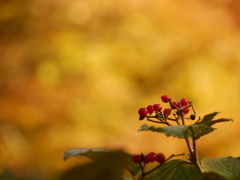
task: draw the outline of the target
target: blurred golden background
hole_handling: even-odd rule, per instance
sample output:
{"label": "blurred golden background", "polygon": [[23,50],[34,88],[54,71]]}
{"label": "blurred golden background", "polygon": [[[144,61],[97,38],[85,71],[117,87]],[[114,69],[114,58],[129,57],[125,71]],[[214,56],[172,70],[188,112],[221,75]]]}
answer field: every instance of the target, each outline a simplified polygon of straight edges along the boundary
{"label": "blurred golden background", "polygon": [[167,157],[173,153],[188,153],[184,141],[176,138],[168,138],[164,135],[150,132],[137,132],[138,128],[147,121],[138,121],[138,108],[159,102],[164,106],[159,96],[167,94],[174,100],[179,100],[184,96],[194,103],[198,117],[216,111],[222,112],[217,117],[233,118],[235,122],[215,125],[218,130],[207,136],[202,137],[198,142],[200,158],[207,157],[211,158],[225,156],[239,156],[240,146],[239,130],[240,68],[240,21],[239,17],[240,3],[236,0],[220,0],[200,1],[174,0],[166,1],[130,0],[103,1],[89,0],[58,1],[50,0],[0,0],[0,141],[0,177],[29,177],[29,179],[57,179],[60,173],[66,169],[80,162],[80,158],[73,158],[63,161],[63,152],[69,149],[78,148],[93,148],[97,147],[114,149],[121,148],[130,153],[164,152]]}

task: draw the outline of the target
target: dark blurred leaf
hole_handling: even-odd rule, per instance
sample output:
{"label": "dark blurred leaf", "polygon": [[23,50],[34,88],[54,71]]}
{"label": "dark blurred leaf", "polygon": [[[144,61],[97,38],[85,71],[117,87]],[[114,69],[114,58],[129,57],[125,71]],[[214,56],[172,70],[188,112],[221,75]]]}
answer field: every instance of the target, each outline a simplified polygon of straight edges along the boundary
{"label": "dark blurred leaf", "polygon": [[[218,174],[213,172],[209,172],[207,173],[203,173],[203,178],[201,178],[201,179],[206,180],[227,180],[225,178]],[[199,179],[197,179],[197,180],[201,180]]]}
{"label": "dark blurred leaf", "polygon": [[114,152],[113,150],[98,148],[81,148],[77,149],[74,149],[65,151],[64,154],[64,160],[68,159],[70,157],[75,156],[82,155],[86,156],[91,159],[95,159],[101,157],[103,154],[108,153]]}
{"label": "dark blurred leaf", "polygon": [[[90,163],[89,164],[74,166],[76,167],[71,168],[65,172],[61,175],[60,180],[102,180],[122,180],[123,171],[126,166],[128,165],[129,161],[129,155],[122,151],[111,151],[111,153],[106,153],[99,154],[99,150],[95,151],[98,155],[96,159]],[[86,150],[84,152],[84,149],[81,153],[81,150],[79,153],[87,154],[89,151]],[[94,151],[90,151],[91,152],[90,155]]]}
{"label": "dark blurred leaf", "polygon": [[[139,164],[133,162],[132,159],[132,155],[124,152],[120,150],[113,150],[98,148],[89,149],[87,148],[78,148],[80,149],[75,149],[69,150],[64,152],[64,160],[68,159],[69,157],[81,155],[85,156],[96,161],[102,161],[107,162],[108,160],[106,159],[110,157],[113,159],[120,155],[118,154],[120,153],[124,154],[125,158],[124,160],[125,164],[122,168],[126,168],[134,177],[140,170],[140,168]],[[119,166],[119,163],[121,164],[122,159],[118,162],[116,162],[117,166]],[[112,156],[113,156],[115,157],[111,157]],[[94,167],[94,162],[93,165]]]}
{"label": "dark blurred leaf", "polygon": [[213,172],[218,174],[224,177],[225,179],[230,180],[239,180],[240,178],[240,157],[235,158],[231,157],[223,157],[219,158],[213,158],[215,159],[204,158],[201,162],[204,172]]}

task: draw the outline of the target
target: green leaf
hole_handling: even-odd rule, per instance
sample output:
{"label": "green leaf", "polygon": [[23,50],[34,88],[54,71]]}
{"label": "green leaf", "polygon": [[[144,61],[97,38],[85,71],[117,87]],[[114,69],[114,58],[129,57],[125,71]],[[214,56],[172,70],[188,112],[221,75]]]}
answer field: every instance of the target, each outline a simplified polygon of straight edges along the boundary
{"label": "green leaf", "polygon": [[217,112],[213,112],[213,113],[206,115],[205,115],[201,121],[202,122],[196,123],[199,124],[206,124],[211,126],[217,123],[221,122],[234,121],[230,118],[223,118],[215,120],[212,119],[219,113]]}
{"label": "green leaf", "polygon": [[198,139],[202,136],[211,132],[215,129],[211,127],[211,126],[203,124],[195,124],[187,126],[185,125],[174,126],[160,127],[150,126],[146,124],[145,124],[140,127],[139,131],[151,131],[156,132],[163,133],[167,136],[171,136],[181,138],[186,138],[188,137]]}
{"label": "green leaf", "polygon": [[224,177],[225,179],[230,180],[239,180],[240,178],[240,157],[235,158],[231,157],[223,157],[219,158],[216,158],[212,159],[208,158],[204,158],[201,162],[202,167],[204,172],[213,172],[218,174]]}
{"label": "green leaf", "polygon": [[202,121],[201,121],[189,126],[187,131],[188,137],[196,139],[198,139],[203,136],[212,132],[216,129],[211,127],[211,126],[217,123],[222,122],[228,122],[233,120],[229,118],[223,118],[215,120],[212,119],[219,113],[217,112],[213,112],[213,113],[206,115],[203,117]]}
{"label": "green leaf", "polygon": [[136,176],[137,174],[141,169],[140,165],[137,163],[132,162],[134,161],[130,161],[130,162],[126,168],[130,173],[132,176]]}
{"label": "green leaf", "polygon": [[202,124],[195,124],[191,125],[188,127],[186,132],[187,136],[191,138],[191,139],[195,139],[196,140],[205,135],[215,130],[215,129],[208,125]]}
{"label": "green leaf", "polygon": [[212,120],[218,113],[219,112],[215,112],[205,115],[201,121],[202,122],[208,122]]}
{"label": "green leaf", "polygon": [[220,119],[214,120],[209,123],[210,126],[211,124],[211,126],[215,124],[216,123],[223,122],[234,121],[230,118],[222,118]]}
{"label": "green leaf", "polygon": [[156,132],[163,133],[167,136],[171,136],[181,138],[186,138],[188,137],[196,140],[205,135],[210,133],[214,131],[215,129],[212,127],[210,127],[216,123],[232,121],[232,119],[228,118],[223,118],[215,120],[212,119],[219,113],[215,112],[210,114],[204,116],[204,117],[201,121],[188,126],[186,125],[173,126],[161,127],[150,126],[146,124],[142,125],[139,130],[140,131],[151,131]]}
{"label": "green leaf", "polygon": [[151,130],[150,131],[163,133],[167,136],[172,136],[180,138],[185,138],[187,137],[186,132],[186,131],[188,127],[188,126],[181,125],[179,126],[174,126],[160,127],[150,126],[146,124],[142,125],[138,131],[147,131]]}
{"label": "green leaf", "polygon": [[[213,172],[209,172],[207,173],[203,173],[203,178],[200,179],[204,180],[227,180],[225,178],[218,174]],[[200,180],[199,178],[198,180]]]}
{"label": "green leaf", "polygon": [[[165,163],[157,169],[150,173],[145,176],[144,179],[149,180],[191,180],[195,179],[200,180],[202,176],[202,174],[200,174],[195,166],[188,164],[183,160],[177,159],[173,160],[172,160],[166,163]],[[141,177],[139,177],[139,180],[140,180]]]}

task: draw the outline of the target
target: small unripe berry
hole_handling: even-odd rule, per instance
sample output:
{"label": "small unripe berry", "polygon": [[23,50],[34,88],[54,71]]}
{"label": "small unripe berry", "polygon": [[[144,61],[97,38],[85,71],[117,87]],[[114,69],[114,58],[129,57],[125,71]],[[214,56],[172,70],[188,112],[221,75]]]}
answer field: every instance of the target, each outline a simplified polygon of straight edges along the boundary
{"label": "small unripe berry", "polygon": [[136,163],[140,163],[142,161],[142,157],[141,154],[135,154],[132,156],[132,160]]}
{"label": "small unripe berry", "polygon": [[138,113],[141,117],[145,117],[149,112],[148,112],[147,108],[142,107],[142,108],[139,109]]}
{"label": "small unripe berry", "polygon": [[163,111],[163,113],[167,116],[171,114],[171,109],[169,108],[165,108]]}
{"label": "small unripe berry", "polygon": [[154,103],[154,110],[157,111],[161,111],[162,110],[162,106],[160,104],[156,103],[155,105]]}
{"label": "small unripe berry", "polygon": [[187,98],[183,98],[180,100],[180,104],[183,106],[187,106],[188,104],[188,99]]}
{"label": "small unripe berry", "polygon": [[176,101],[173,101],[170,105],[172,109],[176,109],[176,107],[180,108],[180,103]]}
{"label": "small unripe berry", "polygon": [[157,162],[162,163],[165,161],[165,157],[164,154],[160,153],[159,153],[157,154],[156,154],[155,158]]}
{"label": "small unripe berry", "polygon": [[147,108],[148,111],[151,115],[155,110],[154,109],[154,105],[149,105]]}
{"label": "small unripe berry", "polygon": [[191,120],[195,120],[196,116],[193,114],[191,114],[190,117]]}
{"label": "small unripe berry", "polygon": [[162,101],[165,103],[169,102],[170,98],[166,95],[162,95],[164,96],[161,96]]}

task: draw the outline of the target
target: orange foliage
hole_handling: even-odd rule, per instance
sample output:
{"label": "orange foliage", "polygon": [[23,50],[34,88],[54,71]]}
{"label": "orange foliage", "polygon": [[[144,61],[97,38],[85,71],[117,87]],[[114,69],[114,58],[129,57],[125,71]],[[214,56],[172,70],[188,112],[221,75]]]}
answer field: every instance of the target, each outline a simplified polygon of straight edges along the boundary
{"label": "orange foliage", "polygon": [[199,152],[201,157],[238,156],[239,148],[237,136],[239,125],[238,121],[239,77],[240,58],[239,45],[240,40],[239,31],[239,5],[238,1],[231,0],[226,3],[214,0],[206,2],[198,1],[133,1],[97,1],[93,0],[55,1],[39,0],[29,1],[14,0],[10,1],[0,1],[0,36],[1,40],[0,49],[1,66],[0,77],[0,145],[1,158],[0,167],[0,176],[10,176],[49,179],[57,178],[59,172],[79,162],[77,158],[63,162],[63,152],[71,148],[94,147],[122,148],[130,153],[151,152],[181,153],[186,151],[183,140],[170,138],[166,140],[166,136],[136,131],[143,123],[138,121],[138,116],[137,112],[140,107],[156,103],[161,103],[160,96],[166,94],[177,100],[183,97],[187,97],[194,102],[197,113],[201,116],[216,111],[224,112],[218,116],[232,117],[236,122],[221,126],[217,124],[218,130],[208,137],[203,137],[199,142]]}

